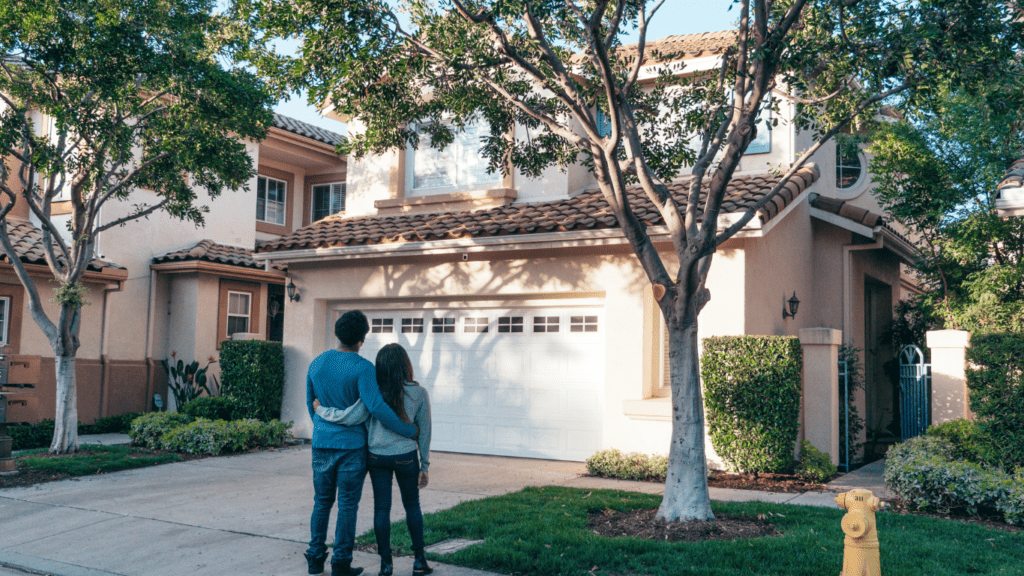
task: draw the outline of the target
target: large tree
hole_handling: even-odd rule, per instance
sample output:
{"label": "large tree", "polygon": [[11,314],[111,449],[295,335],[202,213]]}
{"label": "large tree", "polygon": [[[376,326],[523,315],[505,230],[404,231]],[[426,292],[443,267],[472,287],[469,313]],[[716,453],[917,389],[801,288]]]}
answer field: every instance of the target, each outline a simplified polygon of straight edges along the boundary
{"label": "large tree", "polygon": [[[860,129],[874,118],[882,104],[897,98],[907,106],[939,76],[961,82],[981,78],[1014,54],[1005,39],[1011,25],[1004,2],[993,0],[735,0],[729,4],[738,19],[733,44],[712,70],[691,72],[678,64],[681,56],[648,43],[647,30],[663,1],[627,0],[239,0],[241,11],[272,35],[302,38],[298,58],[264,58],[263,69],[309,91],[312,101],[358,120],[363,127],[338,148],[357,157],[421,144],[442,148],[470,123],[481,118],[491,126],[485,149],[492,169],[506,172],[513,166],[532,176],[546,167],[583,161],[589,168],[652,285],[668,330],[673,414],[669,467],[660,519],[712,519],[706,479],[703,406],[698,365],[698,315],[711,296],[705,285],[715,249],[742,229],[826,141],[856,122]],[[724,195],[767,104],[788,98],[796,103],[798,128],[813,131],[817,142],[780,172],[781,179],[769,194],[726,227],[718,226]],[[626,187],[638,184],[663,217],[672,244],[674,264],[666,263],[627,201]],[[672,198],[665,183],[689,175],[687,198]],[[516,126],[529,130],[529,138],[509,138]],[[623,46],[627,33],[636,30],[637,43]]]}
{"label": "large tree", "polygon": [[[253,73],[231,65],[234,56],[252,40],[246,29],[216,11],[216,0],[23,0],[0,3],[0,172],[0,245],[27,293],[28,310],[51,344],[56,362],[56,419],[51,454],[77,450],[77,400],[75,366],[85,297],[81,279],[94,255],[97,234],[158,212],[202,225],[208,208],[197,202],[197,189],[213,197],[245,186],[255,169],[242,140],[263,138],[271,121],[269,90]],[[60,312],[52,319],[43,308],[36,280],[26,270],[15,249],[7,218],[19,203],[25,203],[42,234],[46,262],[58,286],[53,293]],[[131,203],[121,217],[103,217],[103,207],[112,202]],[[54,202],[68,201],[71,213],[66,223],[54,216]]]}
{"label": "large tree", "polygon": [[940,90],[916,111],[897,122],[880,125],[872,136],[873,165],[880,198],[892,215],[918,239],[921,257],[915,266],[925,292],[901,308],[902,326],[911,318],[928,319],[947,328],[977,331],[1024,331],[1024,218],[1000,219],[995,206],[997,188],[1008,168],[1024,154],[1024,73],[1018,62],[1017,72],[993,78],[981,85]]}

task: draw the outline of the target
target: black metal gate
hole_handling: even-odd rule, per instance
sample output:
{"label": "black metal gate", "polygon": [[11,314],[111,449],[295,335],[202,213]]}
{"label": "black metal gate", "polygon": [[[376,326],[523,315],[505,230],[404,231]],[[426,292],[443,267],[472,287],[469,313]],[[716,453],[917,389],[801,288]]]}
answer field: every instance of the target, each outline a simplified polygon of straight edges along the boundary
{"label": "black metal gate", "polygon": [[931,391],[931,365],[924,362],[924,355],[921,349],[915,345],[907,345],[900,354],[900,397],[901,435],[904,440],[924,434],[931,421],[930,405]]}

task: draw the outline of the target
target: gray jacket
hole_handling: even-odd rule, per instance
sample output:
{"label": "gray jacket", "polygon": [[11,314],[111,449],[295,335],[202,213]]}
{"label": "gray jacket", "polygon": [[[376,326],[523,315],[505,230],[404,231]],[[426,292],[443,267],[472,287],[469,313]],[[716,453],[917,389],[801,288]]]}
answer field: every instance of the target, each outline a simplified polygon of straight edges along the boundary
{"label": "gray jacket", "polygon": [[366,423],[368,434],[367,445],[370,452],[379,455],[400,455],[419,449],[420,471],[427,471],[429,467],[429,449],[431,437],[431,419],[429,397],[427,391],[416,383],[408,382],[405,388],[405,410],[407,415],[411,417],[419,432],[418,440],[409,439],[388,430],[376,418],[371,418],[368,410],[362,401],[358,401],[346,409],[342,409],[320,406],[316,411],[317,415],[327,421],[349,426]]}

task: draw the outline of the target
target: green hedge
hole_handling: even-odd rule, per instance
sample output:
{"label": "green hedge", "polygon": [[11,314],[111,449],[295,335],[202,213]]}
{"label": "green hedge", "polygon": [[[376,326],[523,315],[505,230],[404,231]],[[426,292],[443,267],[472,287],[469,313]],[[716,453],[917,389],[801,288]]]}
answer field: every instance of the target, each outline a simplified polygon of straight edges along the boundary
{"label": "green hedge", "polygon": [[956,509],[973,515],[981,513],[1001,513],[1007,522],[1013,524],[1024,524],[1024,472],[1020,472],[1015,477],[998,469],[994,469],[975,463],[954,459],[958,450],[947,439],[926,435],[910,439],[891,448],[887,451],[884,478],[887,485],[903,499],[916,508],[947,513]]}
{"label": "green hedge", "polygon": [[795,471],[796,475],[807,482],[824,483],[837,474],[837,466],[832,463],[829,454],[822,452],[817,449],[808,441],[803,441],[801,445],[801,455]]}
{"label": "green hedge", "polygon": [[[11,426],[8,427],[8,434],[13,440],[12,450],[20,450],[49,447],[52,443],[55,422],[51,419],[45,419],[35,424]],[[78,429],[79,435],[117,433],[127,433],[133,420],[142,415],[136,413],[128,413],[120,415],[99,418],[92,424],[79,424]]]}
{"label": "green hedge", "polygon": [[668,458],[664,456],[638,453],[624,453],[614,449],[599,451],[586,460],[588,473],[594,476],[631,480],[654,481],[664,482],[667,474]]}
{"label": "green hedge", "polygon": [[775,336],[730,336],[704,338],[701,362],[701,376],[704,385],[709,434],[716,452],[732,469],[747,473],[791,471],[799,426],[801,387],[802,352],[798,338]]}
{"label": "green hedge", "polygon": [[188,414],[171,412],[156,412],[140,417],[133,422],[130,432],[133,444],[157,449],[196,454],[217,455],[222,453],[237,452],[265,446],[277,446],[282,444],[291,425],[275,420],[264,422],[254,419],[241,419],[229,421],[203,418],[191,418]]}
{"label": "green hedge", "polygon": [[244,341],[227,341],[222,344],[220,357],[221,373],[221,395],[233,401],[237,406],[236,417],[253,418],[266,421],[280,417],[284,383],[284,357],[281,343],[251,340]]}
{"label": "green hedge", "polygon": [[969,389],[971,409],[976,413],[982,448],[990,463],[1001,467],[1008,471],[1024,468],[1024,390],[1024,334],[1008,334],[974,335],[965,355],[969,366],[967,370],[967,385]]}
{"label": "green hedge", "polygon": [[241,419],[241,411],[233,399],[221,397],[209,397],[206,396],[197,398],[186,403],[180,408],[180,412],[187,414],[191,419],[203,418],[214,420],[230,420]]}
{"label": "green hedge", "polygon": [[944,439],[949,442],[952,448],[950,460],[962,460],[975,463],[983,463],[991,460],[991,456],[987,454],[987,447],[976,422],[964,419],[958,419],[931,426],[927,429],[926,434],[931,437]]}

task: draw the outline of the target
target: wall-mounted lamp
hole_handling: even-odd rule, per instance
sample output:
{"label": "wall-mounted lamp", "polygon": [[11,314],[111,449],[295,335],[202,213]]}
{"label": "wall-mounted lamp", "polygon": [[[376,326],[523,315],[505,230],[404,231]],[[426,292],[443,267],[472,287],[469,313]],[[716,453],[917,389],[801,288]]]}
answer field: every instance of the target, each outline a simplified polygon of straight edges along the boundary
{"label": "wall-mounted lamp", "polygon": [[289,284],[287,286],[287,294],[290,300],[291,301],[296,302],[300,300],[300,294],[293,280],[289,280]]}
{"label": "wall-mounted lamp", "polygon": [[783,308],[783,317],[784,319],[793,317],[797,314],[800,302],[794,292],[793,296],[786,303],[788,306],[788,311],[787,311],[785,303]]}

